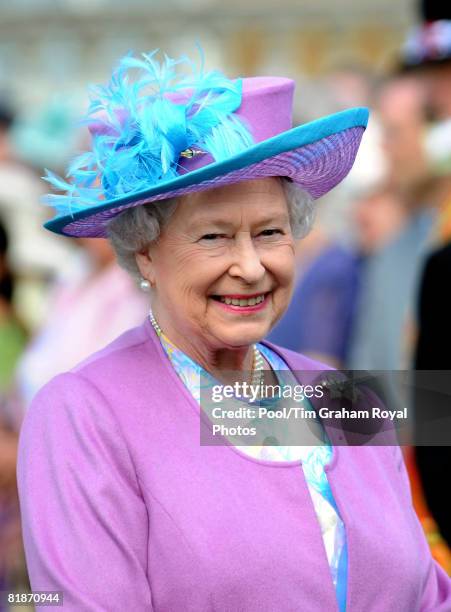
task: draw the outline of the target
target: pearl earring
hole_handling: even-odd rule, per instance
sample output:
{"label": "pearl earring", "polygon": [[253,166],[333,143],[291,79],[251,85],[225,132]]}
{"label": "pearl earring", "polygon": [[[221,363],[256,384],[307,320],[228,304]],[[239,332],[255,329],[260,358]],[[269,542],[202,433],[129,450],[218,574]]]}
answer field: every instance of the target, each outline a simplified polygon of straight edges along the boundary
{"label": "pearl earring", "polygon": [[150,291],[151,285],[149,281],[147,279],[143,278],[140,281],[140,289],[145,292],[149,292]]}

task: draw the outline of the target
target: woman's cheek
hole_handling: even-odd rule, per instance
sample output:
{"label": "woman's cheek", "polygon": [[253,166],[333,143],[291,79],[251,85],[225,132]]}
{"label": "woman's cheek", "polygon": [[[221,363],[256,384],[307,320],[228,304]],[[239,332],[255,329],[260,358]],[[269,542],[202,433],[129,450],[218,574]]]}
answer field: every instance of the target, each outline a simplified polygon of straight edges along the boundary
{"label": "woman's cheek", "polygon": [[278,245],[269,251],[268,247],[262,257],[262,261],[267,269],[275,278],[279,285],[284,286],[290,285],[294,282],[295,272],[295,252],[290,243]]}

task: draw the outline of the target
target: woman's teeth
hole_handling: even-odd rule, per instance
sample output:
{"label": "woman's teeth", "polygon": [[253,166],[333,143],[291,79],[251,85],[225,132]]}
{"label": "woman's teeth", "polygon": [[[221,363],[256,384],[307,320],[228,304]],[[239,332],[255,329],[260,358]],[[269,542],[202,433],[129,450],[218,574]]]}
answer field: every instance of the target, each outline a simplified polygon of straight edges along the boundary
{"label": "woman's teeth", "polygon": [[241,298],[239,299],[235,298],[223,297],[221,295],[220,300],[221,302],[229,305],[240,306],[252,306],[257,305],[264,301],[265,297],[265,293],[259,296],[246,299]]}

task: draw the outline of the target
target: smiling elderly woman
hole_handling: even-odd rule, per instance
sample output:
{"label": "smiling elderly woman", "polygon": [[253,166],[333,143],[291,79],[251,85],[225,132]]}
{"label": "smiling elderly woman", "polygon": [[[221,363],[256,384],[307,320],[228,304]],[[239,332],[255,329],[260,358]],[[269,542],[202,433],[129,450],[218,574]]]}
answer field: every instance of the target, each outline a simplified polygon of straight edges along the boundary
{"label": "smiling elderly woman", "polygon": [[[109,236],[121,264],[150,289],[151,311],[148,319],[69,372],[57,376],[38,393],[27,414],[21,434],[18,473],[26,555],[32,589],[62,591],[65,611],[197,611],[404,612],[451,611],[450,580],[432,559],[412,506],[403,460],[397,445],[339,447],[335,434],[315,418],[315,428],[293,442],[270,435],[249,444],[242,437],[222,436],[222,443],[204,443],[209,411],[201,396],[217,383],[249,381],[254,384],[310,381],[324,366],[262,340],[288,307],[295,273],[295,240],[309,230],[313,200],[333,188],[351,169],[367,119],[367,109],[352,109],[291,129],[293,82],[283,78],[253,78],[231,81],[216,71],[179,78],[170,59],[161,67],[150,54],[139,60],[129,56],[122,60],[109,86],[99,89],[91,110],[92,149],[70,165],[71,183],[49,174],[51,184],[68,194],[50,197],[59,214],[46,225],[52,231],[71,236]],[[141,69],[138,81],[129,79],[129,70]],[[250,404],[238,397],[232,399],[242,408]]]}
{"label": "smiling elderly woman", "polygon": [[248,349],[256,339],[264,338],[287,308],[292,290],[295,261],[294,240],[306,234],[312,219],[312,200],[308,195],[285,179],[269,178],[242,182],[182,196],[178,199],[129,209],[110,222],[108,231],[120,263],[133,274],[146,279],[155,290],[152,296],[152,313],[166,334],[179,349],[191,356],[208,371],[215,374],[222,370],[252,370],[252,352]]}

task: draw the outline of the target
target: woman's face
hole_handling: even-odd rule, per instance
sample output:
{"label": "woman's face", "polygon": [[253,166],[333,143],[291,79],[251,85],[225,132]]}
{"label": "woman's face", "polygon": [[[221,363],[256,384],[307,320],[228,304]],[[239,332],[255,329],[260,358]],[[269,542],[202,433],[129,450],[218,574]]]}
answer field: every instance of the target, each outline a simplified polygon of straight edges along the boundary
{"label": "woman's face", "polygon": [[284,191],[278,178],[266,178],[216,188],[183,196],[176,210],[163,229],[158,241],[136,257],[142,276],[149,279],[154,289],[152,308],[161,328],[176,344],[203,343],[211,350],[247,346],[262,339],[286,310],[292,291],[295,264],[294,245]]}

